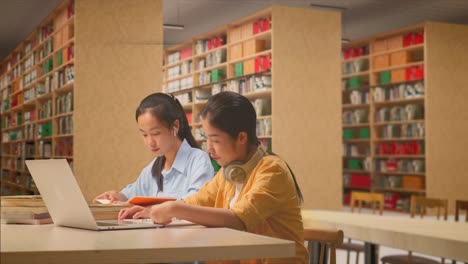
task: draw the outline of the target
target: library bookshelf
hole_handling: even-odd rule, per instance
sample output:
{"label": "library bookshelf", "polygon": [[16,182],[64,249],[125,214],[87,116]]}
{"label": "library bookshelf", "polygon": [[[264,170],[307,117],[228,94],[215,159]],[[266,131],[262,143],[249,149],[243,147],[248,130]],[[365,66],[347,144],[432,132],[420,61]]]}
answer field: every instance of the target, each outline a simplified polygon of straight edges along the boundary
{"label": "library bookshelf", "polygon": [[51,158],[65,158],[73,164],[73,117],[74,65],[74,31],[75,23],[73,2],[65,1],[60,5],[23,41],[4,59],[0,66],[1,125],[2,138],[1,142],[2,150],[0,183],[2,195],[22,194],[37,194],[38,192],[24,164],[24,159]]}
{"label": "library bookshelf", "polygon": [[[165,50],[163,73],[163,91],[174,95],[182,103],[195,137],[203,149],[206,145],[199,115],[210,96],[222,91],[232,91],[242,94],[252,102],[257,113],[257,135],[262,144],[282,157],[290,164],[297,177],[305,197],[305,207],[337,209],[341,207],[341,189],[340,180],[339,153],[340,109],[339,92],[332,88],[339,84],[340,50],[340,14],[336,12],[322,11],[273,6],[208,32]],[[302,17],[299,22],[295,17]]]}
{"label": "library bookshelf", "polygon": [[134,112],[141,99],[161,88],[162,46],[162,0],[135,1],[129,0],[101,1],[78,1],[66,0],[57,7],[25,40],[21,42],[1,64],[0,83],[1,98],[2,146],[1,161],[2,175],[1,179],[2,195],[32,194],[37,192],[24,164],[25,159],[63,158],[69,161],[83,193],[88,202],[98,194],[111,189],[118,190],[137,178],[141,170],[153,157],[141,142],[135,122]]}
{"label": "library bookshelf", "polygon": [[[344,204],[349,204],[349,195],[353,190],[385,193],[385,209],[408,212],[411,195],[418,195],[449,199],[451,206],[455,199],[466,198],[466,190],[468,186],[466,175],[466,155],[462,150],[468,146],[468,141],[461,135],[468,127],[464,121],[468,108],[463,102],[468,92],[460,87],[468,83],[462,71],[467,68],[467,62],[457,58],[468,56],[468,52],[461,47],[468,42],[468,26],[430,22],[415,25],[344,44],[342,52],[342,78],[343,182]],[[454,42],[453,49],[442,43]]]}

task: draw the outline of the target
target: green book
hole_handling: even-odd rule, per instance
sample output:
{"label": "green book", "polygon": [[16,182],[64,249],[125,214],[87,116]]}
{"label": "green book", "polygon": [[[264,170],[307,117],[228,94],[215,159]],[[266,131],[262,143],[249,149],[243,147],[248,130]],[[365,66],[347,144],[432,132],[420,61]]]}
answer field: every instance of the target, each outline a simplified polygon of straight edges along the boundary
{"label": "green book", "polygon": [[351,129],[343,129],[343,139],[352,139],[354,136],[354,131]]}
{"label": "green book", "polygon": [[391,72],[389,71],[385,71],[380,73],[380,84],[389,84],[391,81]]}
{"label": "green book", "polygon": [[63,61],[63,57],[62,53],[64,52],[60,51],[57,53],[57,66],[58,66],[62,65]]}

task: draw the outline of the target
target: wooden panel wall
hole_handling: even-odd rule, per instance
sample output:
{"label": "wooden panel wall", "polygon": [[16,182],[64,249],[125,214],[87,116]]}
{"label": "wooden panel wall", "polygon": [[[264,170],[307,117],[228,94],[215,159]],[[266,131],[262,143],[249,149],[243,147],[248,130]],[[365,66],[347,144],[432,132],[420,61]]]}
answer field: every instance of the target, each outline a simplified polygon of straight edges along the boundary
{"label": "wooden panel wall", "polygon": [[428,197],[448,198],[450,211],[454,211],[454,199],[461,199],[468,200],[468,78],[467,74],[468,68],[468,26],[428,22],[426,28],[426,65],[426,110],[426,162],[427,171],[426,188]]}
{"label": "wooden panel wall", "polygon": [[120,189],[137,178],[141,170],[153,157],[144,145],[138,131],[135,119],[135,110],[139,103],[146,95],[161,90],[162,58],[162,0],[157,0],[77,0],[75,4],[76,16],[75,39],[75,66],[74,155],[74,171],[83,193],[88,201],[101,192],[112,189]]}
{"label": "wooden panel wall", "polygon": [[290,165],[297,177],[305,199],[304,208],[341,209],[342,205],[342,185],[341,106],[340,81],[341,71],[340,57],[341,51],[341,16],[339,12],[291,8],[274,6],[273,10],[272,61],[273,90],[272,94],[273,136],[273,151],[284,158]]}

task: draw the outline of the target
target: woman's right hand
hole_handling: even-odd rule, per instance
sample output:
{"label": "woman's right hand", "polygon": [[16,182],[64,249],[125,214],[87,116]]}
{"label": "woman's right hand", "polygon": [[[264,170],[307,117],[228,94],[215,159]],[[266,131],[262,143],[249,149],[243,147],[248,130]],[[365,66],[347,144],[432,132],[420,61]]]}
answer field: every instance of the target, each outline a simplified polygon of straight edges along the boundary
{"label": "woman's right hand", "polygon": [[150,213],[151,207],[144,207],[136,205],[129,208],[127,208],[121,209],[118,215],[118,220],[122,220],[128,218],[138,219],[139,218],[148,218],[150,217]]}
{"label": "woman's right hand", "polygon": [[92,203],[98,203],[97,199],[106,199],[108,200],[112,203],[117,202],[124,202],[128,199],[123,194],[114,190],[110,190],[112,191],[107,191],[97,196],[93,199]]}

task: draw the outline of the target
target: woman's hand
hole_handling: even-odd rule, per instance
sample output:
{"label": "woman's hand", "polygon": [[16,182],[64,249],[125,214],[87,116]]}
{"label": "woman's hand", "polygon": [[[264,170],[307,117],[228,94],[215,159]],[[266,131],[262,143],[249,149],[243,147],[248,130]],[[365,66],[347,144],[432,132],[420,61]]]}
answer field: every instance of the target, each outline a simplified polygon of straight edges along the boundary
{"label": "woman's hand", "polygon": [[97,199],[106,199],[108,200],[112,203],[121,202],[125,202],[127,199],[127,197],[121,193],[114,190],[112,190],[103,193],[97,196],[93,199],[92,203],[98,203]]}
{"label": "woman's hand", "polygon": [[125,208],[120,210],[118,217],[119,220],[122,220],[128,218],[138,219],[139,218],[150,218],[150,212],[151,208],[149,207],[144,207],[136,205],[130,208]]}
{"label": "woman's hand", "polygon": [[174,209],[177,204],[177,202],[168,201],[158,205],[155,205],[151,207],[150,216],[154,223],[158,223],[161,224],[166,225],[172,222],[172,218],[174,217],[173,212]]}

